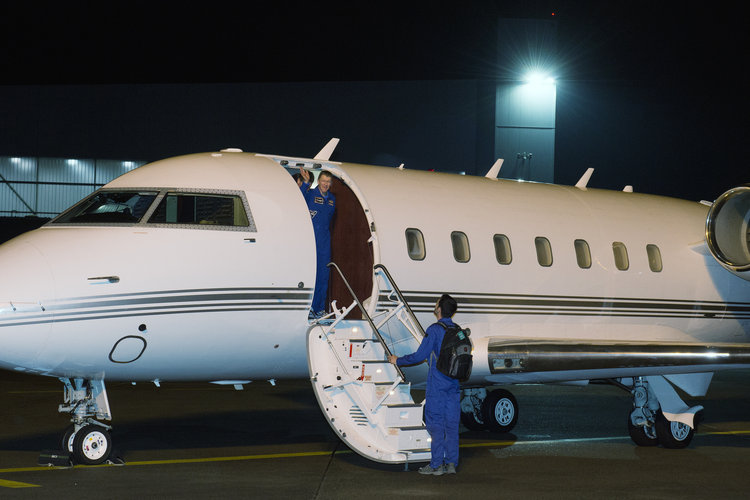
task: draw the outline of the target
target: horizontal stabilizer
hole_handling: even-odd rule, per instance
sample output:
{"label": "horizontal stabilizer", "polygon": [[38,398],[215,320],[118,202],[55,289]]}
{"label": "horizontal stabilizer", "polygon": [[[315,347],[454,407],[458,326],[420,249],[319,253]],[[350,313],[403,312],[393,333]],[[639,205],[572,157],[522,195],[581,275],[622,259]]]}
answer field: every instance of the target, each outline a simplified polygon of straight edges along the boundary
{"label": "horizontal stabilizer", "polygon": [[320,151],[314,158],[316,160],[328,161],[339,142],[339,138],[332,138]]}
{"label": "horizontal stabilizer", "polygon": [[504,159],[497,159],[496,161],[488,172],[485,177],[492,179],[496,179],[499,173],[501,168],[504,161]]}

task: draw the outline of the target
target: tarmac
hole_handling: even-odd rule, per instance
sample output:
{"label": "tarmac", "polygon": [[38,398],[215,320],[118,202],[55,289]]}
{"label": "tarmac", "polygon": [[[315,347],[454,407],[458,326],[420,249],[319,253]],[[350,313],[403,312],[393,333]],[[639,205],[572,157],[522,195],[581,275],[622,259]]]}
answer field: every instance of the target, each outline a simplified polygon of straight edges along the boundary
{"label": "tarmac", "polygon": [[422,464],[388,465],[372,462],[350,451],[336,436],[321,414],[308,380],[278,381],[275,386],[260,380],[240,390],[203,383],[162,383],[159,389],[152,384],[111,383],[107,385],[112,412],[114,452],[125,465],[54,467],[36,465],[41,450],[57,448],[68,420],[56,410],[62,399],[62,383],[53,379],[0,371],[0,498],[289,498],[293,499],[434,497],[439,498],[632,498],[636,499],[747,498],[750,481],[750,397],[750,370],[717,373],[706,397],[687,400],[705,407],[703,422],[689,447],[681,450],[635,446],[627,435],[626,420],[632,403],[628,393],[611,385],[567,386],[530,385],[505,387],[513,392],[520,405],[518,424],[510,435],[462,430],[460,437],[461,459],[456,476],[422,476],[415,471]]}

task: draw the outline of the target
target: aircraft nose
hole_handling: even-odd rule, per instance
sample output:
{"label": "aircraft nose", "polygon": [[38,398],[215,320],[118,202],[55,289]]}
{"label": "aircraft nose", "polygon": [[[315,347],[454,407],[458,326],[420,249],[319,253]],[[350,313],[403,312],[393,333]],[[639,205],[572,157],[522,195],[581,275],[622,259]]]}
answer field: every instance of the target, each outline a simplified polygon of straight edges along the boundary
{"label": "aircraft nose", "polygon": [[[0,304],[9,304],[39,303],[43,300],[50,300],[54,295],[53,276],[42,253],[33,245],[23,239],[12,241],[0,246]],[[7,313],[5,305],[1,310]]]}
{"label": "aircraft nose", "polygon": [[53,276],[43,255],[22,236],[0,246],[0,365],[17,370],[34,369],[34,361],[45,345],[51,326],[51,314],[44,305],[54,298]]}

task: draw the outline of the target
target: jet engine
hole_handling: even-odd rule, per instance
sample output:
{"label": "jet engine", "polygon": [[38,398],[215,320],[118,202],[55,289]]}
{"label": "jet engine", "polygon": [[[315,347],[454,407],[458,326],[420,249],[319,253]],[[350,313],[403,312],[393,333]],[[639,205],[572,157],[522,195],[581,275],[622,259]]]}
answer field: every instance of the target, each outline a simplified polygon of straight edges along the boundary
{"label": "jet engine", "polygon": [[736,275],[750,282],[750,184],[731,189],[720,196],[714,203],[708,213],[706,224],[706,241],[711,253],[721,265]]}

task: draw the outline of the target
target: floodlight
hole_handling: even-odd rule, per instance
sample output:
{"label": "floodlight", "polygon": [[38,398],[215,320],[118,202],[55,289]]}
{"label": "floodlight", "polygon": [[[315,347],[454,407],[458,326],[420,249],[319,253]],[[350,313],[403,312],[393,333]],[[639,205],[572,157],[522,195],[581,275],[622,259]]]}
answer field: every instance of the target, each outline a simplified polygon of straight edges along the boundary
{"label": "floodlight", "polygon": [[555,79],[551,76],[540,71],[531,71],[525,75],[524,79],[523,79],[525,83],[536,85],[543,84],[555,84]]}

